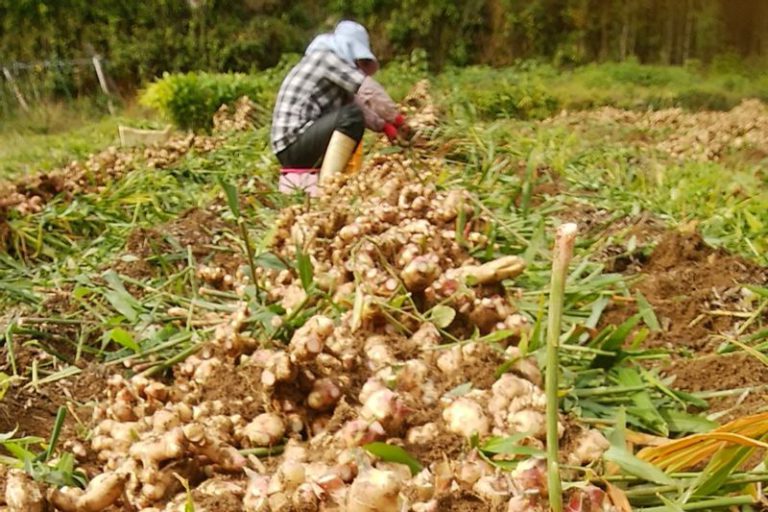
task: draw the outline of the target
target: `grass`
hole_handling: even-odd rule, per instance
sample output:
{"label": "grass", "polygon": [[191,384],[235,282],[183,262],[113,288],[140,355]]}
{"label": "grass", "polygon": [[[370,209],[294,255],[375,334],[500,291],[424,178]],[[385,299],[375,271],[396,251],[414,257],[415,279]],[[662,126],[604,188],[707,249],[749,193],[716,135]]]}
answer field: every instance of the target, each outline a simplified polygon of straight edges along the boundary
{"label": "grass", "polygon": [[470,67],[450,69],[437,78],[438,87],[447,93],[446,105],[451,112],[478,120],[490,120],[509,117],[540,120],[562,110],[581,110],[604,106],[638,110],[680,107],[694,111],[702,109],[728,110],[745,98],[766,99],[768,92],[768,75],[763,71],[720,72],[695,67],[649,66],[629,61],[620,63],[604,63],[587,65],[573,69],[557,69],[549,65],[525,62],[515,67],[498,69],[483,67]]}
{"label": "grass", "polygon": [[105,109],[95,106],[88,101],[79,101],[70,104],[54,103],[36,106],[30,113],[17,112],[13,118],[0,121],[0,180],[48,170],[63,165],[72,160],[81,159],[110,145],[119,144],[118,129],[119,124],[127,124],[131,126],[158,126],[159,123],[147,119],[147,113],[128,105],[116,117],[107,114]]}

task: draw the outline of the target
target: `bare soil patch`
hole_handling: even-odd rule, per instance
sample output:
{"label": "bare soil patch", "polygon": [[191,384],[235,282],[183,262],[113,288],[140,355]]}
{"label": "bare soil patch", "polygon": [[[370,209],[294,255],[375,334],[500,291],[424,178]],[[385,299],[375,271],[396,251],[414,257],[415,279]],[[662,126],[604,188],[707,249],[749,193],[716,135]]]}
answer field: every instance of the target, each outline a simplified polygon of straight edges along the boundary
{"label": "bare soil patch", "polygon": [[[644,343],[649,348],[662,347],[671,351],[673,357],[663,368],[663,374],[674,377],[673,387],[688,391],[714,391],[744,388],[756,388],[748,393],[732,395],[711,400],[712,411],[727,411],[726,419],[753,412],[758,408],[768,406],[768,394],[759,387],[768,384],[768,367],[744,353],[722,354],[714,353],[723,341],[723,335],[735,336],[755,304],[744,296],[744,285],[751,284],[763,286],[768,282],[768,269],[719,249],[708,246],[699,235],[691,233],[670,232],[663,237],[646,263],[640,266],[637,280],[631,290],[641,292],[651,304],[662,328],[661,332],[651,333]],[[618,324],[638,311],[633,302],[615,302],[606,312],[601,321],[603,325]],[[747,334],[755,329],[759,322],[754,322],[753,326],[746,328],[742,334]],[[768,315],[763,314],[760,321],[768,321]]]}

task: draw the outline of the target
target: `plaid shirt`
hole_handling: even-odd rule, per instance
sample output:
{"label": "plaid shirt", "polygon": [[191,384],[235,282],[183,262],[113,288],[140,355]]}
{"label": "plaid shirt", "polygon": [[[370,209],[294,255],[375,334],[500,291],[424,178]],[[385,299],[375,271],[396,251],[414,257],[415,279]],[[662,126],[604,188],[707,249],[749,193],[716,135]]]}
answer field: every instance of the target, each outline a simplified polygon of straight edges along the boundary
{"label": "plaid shirt", "polygon": [[295,141],[301,133],[305,130],[317,119],[351,101],[361,85],[365,77],[364,73],[341,59],[330,51],[321,51],[308,54],[292,69],[283,82],[279,91],[273,115],[271,134],[271,146],[276,155]]}

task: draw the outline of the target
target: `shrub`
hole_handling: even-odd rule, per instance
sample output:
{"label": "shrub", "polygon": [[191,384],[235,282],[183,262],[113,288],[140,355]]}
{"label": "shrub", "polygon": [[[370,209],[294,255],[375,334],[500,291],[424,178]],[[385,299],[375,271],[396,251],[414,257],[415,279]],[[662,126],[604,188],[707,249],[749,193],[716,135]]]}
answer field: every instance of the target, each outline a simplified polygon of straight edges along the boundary
{"label": "shrub", "polygon": [[448,86],[450,93],[446,103],[451,107],[459,107],[482,118],[492,119],[509,117],[521,119],[541,119],[553,114],[559,107],[559,100],[547,90],[539,73],[532,71],[521,71],[510,69],[492,69],[484,67],[470,67],[461,69],[451,69],[439,79]]}
{"label": "shrub", "polygon": [[737,102],[734,98],[728,96],[722,92],[709,90],[698,88],[685,89],[676,95],[675,101],[678,105],[686,109],[694,111],[699,110],[717,110],[724,111],[729,110],[734,107]]}
{"label": "shrub", "polygon": [[266,76],[255,76],[240,74],[216,74],[200,72],[181,74],[164,74],[162,78],[149,85],[140,97],[140,103],[155,109],[181,129],[203,130],[210,131],[212,124],[212,116],[221,105],[231,103],[240,97],[247,95],[254,101],[263,104],[273,93],[269,91]]}
{"label": "shrub", "polygon": [[394,59],[384,65],[374,78],[382,84],[395,101],[399,101],[404,98],[416,82],[429,76],[428,69],[428,55],[423,49],[416,49],[411,52],[409,56]]}

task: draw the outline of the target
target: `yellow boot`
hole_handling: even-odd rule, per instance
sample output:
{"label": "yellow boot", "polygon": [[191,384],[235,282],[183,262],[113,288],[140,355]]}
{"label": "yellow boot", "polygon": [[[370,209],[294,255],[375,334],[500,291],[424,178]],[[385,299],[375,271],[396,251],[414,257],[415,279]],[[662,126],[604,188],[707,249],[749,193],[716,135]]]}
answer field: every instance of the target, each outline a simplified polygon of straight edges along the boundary
{"label": "yellow boot", "polygon": [[362,139],[358,144],[356,149],[345,169],[345,174],[351,175],[356,173],[360,170],[362,166],[363,152],[363,144]]}
{"label": "yellow boot", "polygon": [[346,167],[357,146],[358,142],[352,138],[338,131],[334,131],[327,147],[321,168],[319,181],[321,186],[327,184],[333,176],[343,171]]}

